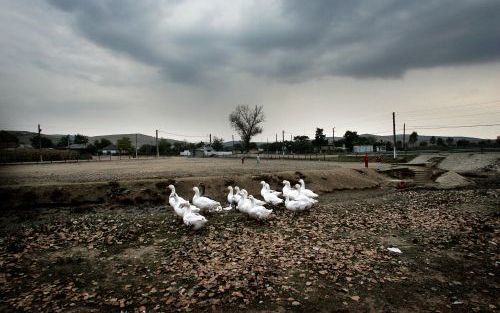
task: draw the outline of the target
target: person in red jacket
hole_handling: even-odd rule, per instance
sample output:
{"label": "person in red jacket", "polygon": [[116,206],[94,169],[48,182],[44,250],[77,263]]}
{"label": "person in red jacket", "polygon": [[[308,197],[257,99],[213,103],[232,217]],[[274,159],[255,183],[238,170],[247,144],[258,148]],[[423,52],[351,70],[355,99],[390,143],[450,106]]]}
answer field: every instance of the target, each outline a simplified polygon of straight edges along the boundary
{"label": "person in red jacket", "polygon": [[368,168],[368,155],[369,154],[365,153],[364,160],[365,168]]}

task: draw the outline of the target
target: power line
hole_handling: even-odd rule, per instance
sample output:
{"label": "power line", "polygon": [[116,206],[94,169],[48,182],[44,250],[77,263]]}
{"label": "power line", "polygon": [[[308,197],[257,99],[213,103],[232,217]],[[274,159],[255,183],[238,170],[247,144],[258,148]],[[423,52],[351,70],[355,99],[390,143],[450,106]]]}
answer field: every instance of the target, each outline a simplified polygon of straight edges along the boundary
{"label": "power line", "polygon": [[409,113],[425,111],[432,111],[446,109],[459,107],[479,105],[484,105],[495,104],[500,102],[500,100],[493,100],[489,101],[476,103],[458,104],[453,105],[441,106],[433,108],[424,108],[412,110],[404,111],[397,111],[399,114],[404,113]]}
{"label": "power line", "polygon": [[410,126],[411,128],[416,129],[435,129],[454,128],[462,128],[479,127],[483,127],[500,126],[500,123],[496,123],[498,124],[485,124],[465,125],[455,125],[437,126],[433,126],[427,125],[429,126],[424,125],[420,126]]}
{"label": "power line", "polygon": [[162,130],[158,130],[159,132],[173,136],[183,137],[196,138],[208,138],[208,135],[190,135],[180,134],[168,132]]}
{"label": "power line", "polygon": [[[500,114],[500,110],[499,112],[487,112],[475,113],[456,115],[452,115],[454,114],[449,115],[447,114],[446,118],[465,118],[478,116],[485,115],[495,115]],[[419,117],[421,118],[405,119],[405,121],[418,121],[423,119],[428,120],[444,119],[442,118],[444,117],[429,117],[431,118],[423,117]]]}

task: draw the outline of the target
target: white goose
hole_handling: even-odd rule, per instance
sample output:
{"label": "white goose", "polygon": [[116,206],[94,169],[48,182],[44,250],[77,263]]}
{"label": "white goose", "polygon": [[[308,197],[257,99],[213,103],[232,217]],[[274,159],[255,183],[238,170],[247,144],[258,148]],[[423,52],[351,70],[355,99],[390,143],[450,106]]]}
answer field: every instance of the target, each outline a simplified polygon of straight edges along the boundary
{"label": "white goose", "polygon": [[[176,215],[182,219],[184,215],[184,210],[183,208],[185,203],[188,203],[186,202],[175,202],[173,206],[171,203],[171,205],[173,208]],[[176,199],[175,201],[177,201]]]}
{"label": "white goose", "polygon": [[240,192],[240,198],[237,205],[237,209],[241,212],[244,213],[248,213],[248,212],[252,205],[250,200],[247,197],[247,193],[245,189],[242,189]]}
{"label": "white goose", "polygon": [[268,189],[268,184],[266,184],[263,180],[261,183],[262,187],[263,186],[261,190],[261,196],[264,198],[265,202],[273,205],[277,205],[283,202],[283,200],[273,193]]}
{"label": "white goose", "polygon": [[248,213],[251,217],[259,220],[263,220],[268,219],[273,210],[266,209],[264,206],[257,205],[255,200],[257,200],[251,195],[250,194],[249,199],[251,202],[251,206],[248,212]]}
{"label": "white goose", "polygon": [[234,187],[234,192],[233,196],[236,204],[239,203],[239,202],[241,198],[241,192],[239,187],[237,186]]}
{"label": "white goose", "polygon": [[184,211],[183,221],[186,226],[191,227],[195,230],[201,229],[207,222],[207,219],[203,216],[197,213],[193,212],[192,213],[191,206],[187,203],[185,202],[180,204],[181,209]]}
{"label": "white goose", "polygon": [[265,184],[267,189],[270,193],[277,195],[275,196],[279,196],[283,193],[281,192],[280,192],[273,190],[270,189],[270,185],[267,183]]}
{"label": "white goose", "polygon": [[298,184],[297,183],[294,187],[297,192],[298,195],[297,196],[295,199],[296,200],[298,200],[312,203],[313,204],[317,203],[318,201],[303,194],[301,190],[301,186]]}
{"label": "white goose", "polygon": [[290,200],[289,194],[288,196],[287,194],[285,201],[285,206],[288,210],[293,211],[302,211],[311,207],[312,205],[312,203],[301,200]]}
{"label": "white goose", "polygon": [[235,196],[232,185],[227,187],[229,191],[229,192],[227,196],[227,200],[229,205],[237,204],[235,197]]}
{"label": "white goose", "polygon": [[173,185],[170,185],[166,188],[170,189],[171,192],[169,196],[169,202],[170,206],[174,207],[175,206],[179,203],[182,202],[187,202],[186,200],[181,197],[177,195],[175,188]]}
{"label": "white goose", "polygon": [[319,196],[319,195],[315,193],[311,190],[310,189],[306,189],[304,180],[302,179],[299,180],[300,186],[301,187],[300,189],[301,193],[311,198],[315,198]]}
{"label": "white goose", "polygon": [[193,204],[197,207],[202,211],[214,212],[218,212],[222,211],[222,208],[220,203],[207,197],[203,196],[200,195],[200,192],[198,187],[193,187],[193,190],[195,193],[192,200]]}
{"label": "white goose", "polygon": [[[255,199],[255,201],[257,205],[261,205],[261,206],[266,204],[267,203],[263,201],[258,199]],[[239,193],[243,193],[244,192],[246,196],[246,198],[249,198],[248,192],[245,189],[241,189],[241,192]]]}
{"label": "white goose", "polygon": [[189,202],[177,195],[175,191],[175,187],[173,185],[169,185],[168,187],[171,191],[171,193],[169,197],[169,202],[170,206],[174,209],[175,214],[181,218],[183,218],[184,213],[184,209],[180,206],[182,203],[186,203],[190,205],[191,210],[191,211],[195,213],[199,213],[200,209],[194,206],[189,204]]}
{"label": "white goose", "polygon": [[290,182],[286,180],[283,180],[283,186],[284,184],[282,191],[284,197],[289,196],[290,199],[293,200],[297,200],[295,199],[299,196],[299,192],[291,187]]}

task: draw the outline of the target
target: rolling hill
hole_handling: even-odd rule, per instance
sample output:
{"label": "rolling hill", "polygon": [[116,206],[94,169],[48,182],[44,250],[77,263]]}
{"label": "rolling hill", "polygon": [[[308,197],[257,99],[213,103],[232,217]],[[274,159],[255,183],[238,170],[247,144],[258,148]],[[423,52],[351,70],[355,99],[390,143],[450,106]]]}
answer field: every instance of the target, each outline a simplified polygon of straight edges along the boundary
{"label": "rolling hill", "polygon": [[[135,145],[135,133],[130,133],[128,134],[114,134],[93,136],[89,136],[89,143],[93,143],[95,140],[99,140],[106,138],[114,144],[116,144],[117,140],[124,137],[129,137],[133,145]],[[15,136],[19,139],[19,143],[23,145],[30,145],[30,139],[38,134],[34,132],[24,131],[15,131],[5,130]],[[156,137],[142,134],[137,134],[137,141],[139,147],[145,144],[155,145],[155,138]],[[60,138],[67,135],[61,134],[42,134],[42,136],[49,138],[56,145]],[[377,141],[381,140],[386,141],[392,141],[392,135],[381,136],[368,134],[359,135],[365,137],[370,136],[375,137]],[[455,143],[457,140],[464,139],[473,142],[477,142],[483,140],[482,138],[458,136],[453,136]],[[418,135],[418,142],[425,141],[429,141],[432,136],[424,135]],[[182,142],[180,141],[168,138],[165,138],[169,143]],[[224,142],[224,147],[231,147],[233,143],[229,141]],[[397,134],[396,137],[398,141],[403,139],[403,134]],[[441,138],[446,139],[448,136],[434,136],[437,138]],[[257,142],[258,146],[261,146],[265,142]],[[409,140],[409,134],[406,134],[406,140]],[[335,140],[339,140],[343,137],[335,137]],[[235,144],[239,143],[239,140],[234,140]],[[331,142],[331,136],[326,138]]]}
{"label": "rolling hill", "polygon": [[[113,134],[109,135],[89,136],[89,143],[92,143],[96,140],[100,140],[106,138],[114,144],[116,144],[117,140],[124,137],[129,137],[133,145],[135,145],[135,139],[136,133],[132,134]],[[24,131],[15,131],[5,130],[15,136],[19,139],[19,143],[25,145],[31,145],[30,139],[38,134],[34,132]],[[155,137],[147,135],[141,134],[137,134],[137,142],[139,147],[145,144],[155,145]],[[43,134],[42,132],[42,136],[46,137],[52,140],[55,145],[59,142],[60,138],[67,135],[59,134]],[[178,142],[178,141],[172,139],[164,138],[171,143]]]}

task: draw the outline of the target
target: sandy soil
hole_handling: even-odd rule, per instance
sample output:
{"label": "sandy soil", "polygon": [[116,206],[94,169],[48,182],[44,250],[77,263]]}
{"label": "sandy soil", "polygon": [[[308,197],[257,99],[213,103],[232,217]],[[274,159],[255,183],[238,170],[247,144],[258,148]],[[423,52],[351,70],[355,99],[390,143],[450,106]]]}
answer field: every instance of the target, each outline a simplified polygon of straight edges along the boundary
{"label": "sandy soil", "polygon": [[[247,160],[243,166],[239,159],[191,158],[172,157],[159,159],[92,162],[47,164],[18,165],[0,166],[0,185],[37,185],[63,183],[102,182],[117,180],[153,179],[162,178],[201,176],[216,176],[246,174],[256,174],[287,171],[327,170],[341,167],[348,168],[362,168],[364,164],[353,162],[333,162],[289,160],[263,160],[258,165],[254,159]],[[390,166],[383,163],[382,167]],[[372,164],[373,169],[377,166]]]}

